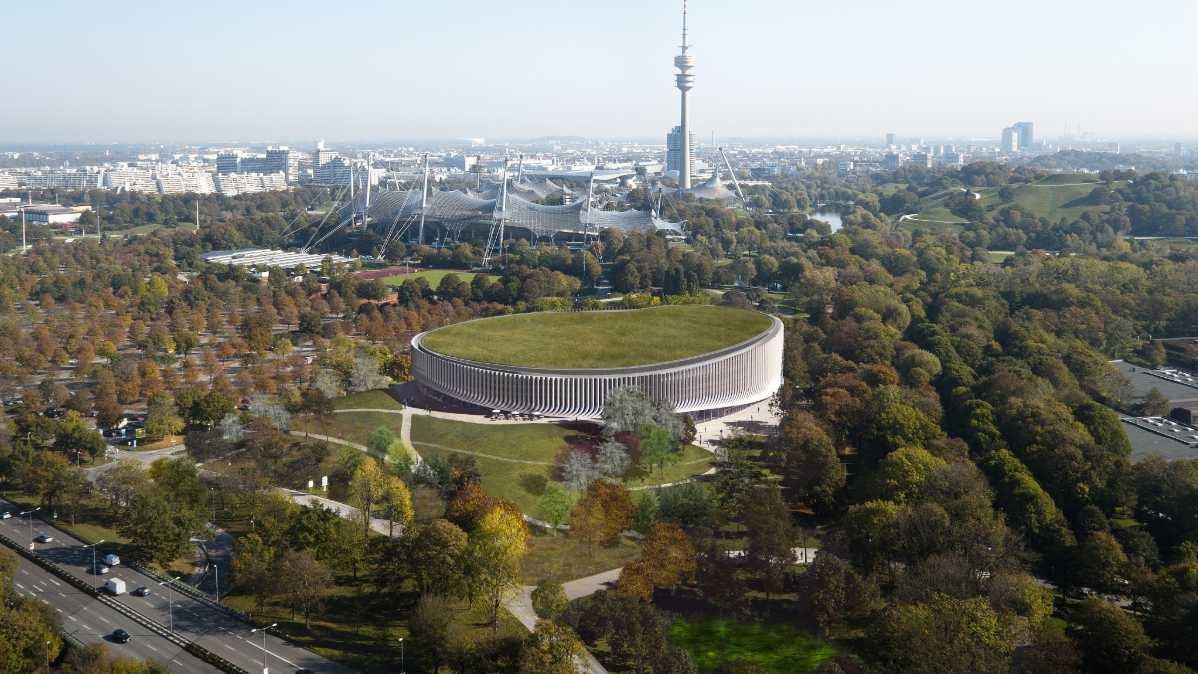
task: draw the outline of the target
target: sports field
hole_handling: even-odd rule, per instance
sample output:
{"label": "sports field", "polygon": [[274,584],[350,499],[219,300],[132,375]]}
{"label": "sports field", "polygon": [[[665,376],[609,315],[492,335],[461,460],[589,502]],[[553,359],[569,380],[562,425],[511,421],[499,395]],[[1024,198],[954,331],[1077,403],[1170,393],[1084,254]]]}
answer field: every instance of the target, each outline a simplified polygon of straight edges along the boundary
{"label": "sports field", "polygon": [[470,360],[501,365],[558,369],[590,369],[639,366],[682,359],[716,351],[745,341],[769,329],[770,318],[754,311],[704,305],[659,307],[630,311],[525,314],[467,322],[438,329],[425,336],[423,344],[428,350]]}

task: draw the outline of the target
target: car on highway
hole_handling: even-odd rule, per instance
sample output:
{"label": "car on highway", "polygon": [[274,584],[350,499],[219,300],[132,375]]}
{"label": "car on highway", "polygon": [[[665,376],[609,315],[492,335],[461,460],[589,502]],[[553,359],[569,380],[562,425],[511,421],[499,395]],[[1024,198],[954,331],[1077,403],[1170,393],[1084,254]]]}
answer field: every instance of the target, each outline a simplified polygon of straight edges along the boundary
{"label": "car on highway", "polygon": [[104,564],[111,566],[116,566],[121,564],[120,558],[115,554],[109,553],[103,557]]}
{"label": "car on highway", "polygon": [[102,575],[106,574],[111,570],[108,566],[102,563],[96,563],[94,566],[90,567],[90,570],[93,575]]}
{"label": "car on highway", "polygon": [[140,586],[134,590],[131,594],[137,597],[147,597],[150,595],[150,591],[148,587],[144,586]]}
{"label": "car on highway", "polygon": [[0,513],[0,519],[11,519],[12,517],[12,512],[7,510]]}
{"label": "car on highway", "polygon": [[112,632],[111,637],[114,642],[123,644],[130,642],[131,636],[126,630],[118,628]]}
{"label": "car on highway", "polygon": [[36,543],[44,544],[53,542],[54,538],[46,534],[40,534],[34,539]]}

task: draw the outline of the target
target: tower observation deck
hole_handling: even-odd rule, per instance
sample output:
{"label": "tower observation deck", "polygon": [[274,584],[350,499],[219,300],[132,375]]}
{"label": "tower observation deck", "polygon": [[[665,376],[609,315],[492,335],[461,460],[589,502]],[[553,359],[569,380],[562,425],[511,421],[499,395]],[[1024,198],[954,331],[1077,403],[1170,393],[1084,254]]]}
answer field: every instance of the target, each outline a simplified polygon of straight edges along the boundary
{"label": "tower observation deck", "polygon": [[689,47],[687,39],[687,1],[683,0],[683,21],[681,53],[674,58],[674,65],[678,72],[675,77],[676,85],[680,92],[681,98],[681,116],[680,127],[682,142],[682,158],[679,174],[679,190],[689,190],[692,186],[691,174],[693,155],[689,126],[688,111],[688,92],[694,87],[694,76],[692,72],[695,66],[695,58],[688,53]]}

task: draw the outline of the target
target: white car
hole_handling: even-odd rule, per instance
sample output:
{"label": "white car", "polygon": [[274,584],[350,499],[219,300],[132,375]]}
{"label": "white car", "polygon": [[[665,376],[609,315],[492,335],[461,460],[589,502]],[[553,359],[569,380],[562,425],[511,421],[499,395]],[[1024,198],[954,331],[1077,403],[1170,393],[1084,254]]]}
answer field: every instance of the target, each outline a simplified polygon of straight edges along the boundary
{"label": "white car", "polygon": [[11,519],[13,514],[9,511],[5,511],[2,513],[0,513],[0,519]]}
{"label": "white car", "polygon": [[112,554],[108,554],[104,556],[103,561],[106,565],[111,566],[116,566],[122,563],[118,555]]}

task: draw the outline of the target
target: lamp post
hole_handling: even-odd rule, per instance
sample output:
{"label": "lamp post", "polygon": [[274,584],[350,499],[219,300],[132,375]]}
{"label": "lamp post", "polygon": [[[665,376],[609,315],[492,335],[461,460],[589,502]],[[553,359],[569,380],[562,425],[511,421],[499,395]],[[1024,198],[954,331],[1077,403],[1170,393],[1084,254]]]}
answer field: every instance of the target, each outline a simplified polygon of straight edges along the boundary
{"label": "lamp post", "polygon": [[404,661],[405,661],[404,654],[404,638],[399,638],[399,643],[401,647],[401,667],[400,674],[405,674],[405,670]]}
{"label": "lamp post", "polygon": [[265,627],[251,629],[251,634],[259,632],[262,632],[263,646],[262,645],[263,655],[263,667],[262,674],[269,674],[269,670],[267,664],[267,658],[268,652],[266,648],[266,634],[268,630],[277,626],[277,623],[273,623]]}
{"label": "lamp post", "polygon": [[82,546],[86,548],[91,548],[93,561],[92,569],[92,573],[96,578],[96,587],[99,588],[99,575],[96,557],[96,547],[106,541],[102,539],[90,545]]}
{"label": "lamp post", "polygon": [[174,632],[173,623],[173,595],[169,586],[178,579],[176,578],[171,578],[158,584],[161,586],[165,586],[166,588],[168,599],[168,609],[169,631]]}
{"label": "lamp post", "polygon": [[29,519],[30,541],[29,548],[31,551],[35,549],[35,545],[33,537],[32,517],[34,513],[42,508],[38,507],[18,514],[18,516],[23,516],[28,515]]}

